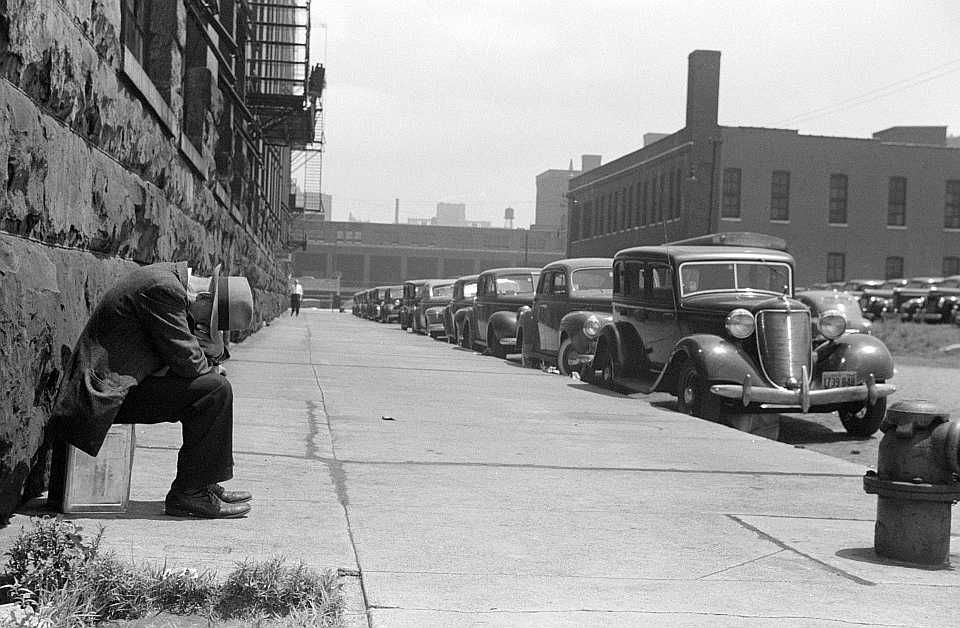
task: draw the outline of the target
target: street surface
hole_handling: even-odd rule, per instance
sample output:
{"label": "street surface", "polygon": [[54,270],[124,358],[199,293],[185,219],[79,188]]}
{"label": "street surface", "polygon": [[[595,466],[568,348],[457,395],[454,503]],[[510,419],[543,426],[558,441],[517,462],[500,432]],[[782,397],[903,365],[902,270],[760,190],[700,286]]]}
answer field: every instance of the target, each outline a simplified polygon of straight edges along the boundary
{"label": "street surface", "polygon": [[[341,573],[348,602],[348,625],[380,627],[539,626],[955,626],[951,601],[960,593],[960,574],[952,569],[917,568],[888,562],[872,551],[877,499],[862,490],[869,441],[851,441],[813,416],[785,418],[788,443],[775,442],[674,412],[670,395],[624,397],[578,381],[485,356],[349,315],[309,309],[296,318],[282,317],[232,348],[227,368],[234,389],[236,478],[227,485],[255,493],[249,517],[218,522],[165,517],[162,500],[171,479],[179,443],[179,425],[138,426],[130,509],[124,514],[74,516],[87,532],[106,527],[101,547],[138,563],[228,571],[239,561],[281,557]],[[952,373],[910,370],[900,378],[911,397],[918,382],[950,382]],[[854,462],[812,450],[823,446],[862,450]],[[19,516],[0,533],[0,549],[6,547],[26,517]]]}

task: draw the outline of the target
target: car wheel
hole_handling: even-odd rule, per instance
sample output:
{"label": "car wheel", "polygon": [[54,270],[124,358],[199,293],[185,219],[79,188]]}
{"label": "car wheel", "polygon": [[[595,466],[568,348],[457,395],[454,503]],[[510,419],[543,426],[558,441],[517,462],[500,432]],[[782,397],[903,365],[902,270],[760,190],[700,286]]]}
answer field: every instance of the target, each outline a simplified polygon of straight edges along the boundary
{"label": "car wheel", "polygon": [[462,327],[459,335],[460,337],[460,346],[464,348],[471,349],[473,348],[473,344],[472,339],[470,332],[470,328],[468,323],[465,323]]}
{"label": "car wheel", "polygon": [[587,367],[593,371],[588,380],[610,390],[619,390],[616,383],[617,371],[615,362],[605,349],[597,352],[591,365]]}
{"label": "car wheel", "polygon": [[677,378],[677,386],[676,390],[679,411],[700,418],[713,421],[719,421],[721,413],[721,404],[719,399],[709,391],[709,384],[692,363],[684,362],[680,367]]}
{"label": "car wheel", "polygon": [[579,355],[575,349],[570,338],[565,338],[561,343],[558,351],[557,364],[559,372],[563,375],[568,376],[575,372],[579,372],[580,366],[578,361]]}
{"label": "car wheel", "polygon": [[487,346],[492,356],[499,358],[506,358],[507,353],[503,346],[500,343],[492,327],[487,330]]}
{"label": "car wheel", "polygon": [[866,438],[871,436],[878,430],[886,412],[886,398],[880,398],[872,406],[865,402],[857,402],[843,405],[838,412],[841,422],[849,435]]}

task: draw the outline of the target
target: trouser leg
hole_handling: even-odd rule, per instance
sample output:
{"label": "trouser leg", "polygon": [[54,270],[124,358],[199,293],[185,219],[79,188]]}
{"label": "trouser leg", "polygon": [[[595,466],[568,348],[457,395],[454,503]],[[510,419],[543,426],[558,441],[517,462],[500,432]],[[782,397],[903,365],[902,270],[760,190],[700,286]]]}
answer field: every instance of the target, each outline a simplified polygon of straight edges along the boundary
{"label": "trouser leg", "polygon": [[129,392],[114,423],[131,423],[150,424],[164,422],[180,422],[182,426],[182,445],[178,455],[177,474],[173,484],[176,488],[195,488],[231,479],[233,474],[232,434],[233,428],[232,388],[227,378],[214,372],[194,378],[184,378],[173,376],[149,377]]}

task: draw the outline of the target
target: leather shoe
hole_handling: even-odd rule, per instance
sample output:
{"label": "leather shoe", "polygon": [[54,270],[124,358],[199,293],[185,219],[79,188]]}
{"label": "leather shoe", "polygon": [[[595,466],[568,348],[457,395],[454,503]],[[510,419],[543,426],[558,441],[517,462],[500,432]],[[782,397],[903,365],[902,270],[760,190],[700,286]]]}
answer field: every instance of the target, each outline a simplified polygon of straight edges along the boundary
{"label": "leather shoe", "polygon": [[252,500],[252,493],[245,491],[233,491],[227,490],[219,484],[212,484],[208,488],[215,493],[222,501],[233,504],[246,502]]}
{"label": "leather shoe", "polygon": [[165,510],[167,515],[183,517],[220,518],[234,518],[241,517],[247,514],[251,508],[249,504],[233,504],[227,503],[220,499],[210,487],[204,487],[196,490],[172,489],[168,492],[165,501]]}

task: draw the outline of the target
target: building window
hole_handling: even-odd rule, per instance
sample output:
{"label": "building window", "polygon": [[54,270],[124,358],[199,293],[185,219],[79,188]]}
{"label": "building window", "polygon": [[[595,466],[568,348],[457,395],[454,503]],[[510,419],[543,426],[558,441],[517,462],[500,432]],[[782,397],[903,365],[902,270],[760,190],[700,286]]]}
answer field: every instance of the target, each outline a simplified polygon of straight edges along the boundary
{"label": "building window", "polygon": [[772,172],[771,189],[770,220],[777,221],[789,221],[789,215],[790,171],[777,170]]}
{"label": "building window", "polygon": [[906,191],[907,181],[905,177],[890,177],[888,189],[888,208],[887,225],[892,226],[905,226],[906,198]]}
{"label": "building window", "polygon": [[828,222],[831,224],[847,224],[847,203],[848,179],[846,175],[840,174],[832,174],[830,177],[830,189]]}
{"label": "building window", "polygon": [[742,173],[740,168],[725,168],[723,174],[723,192],[721,210],[721,218],[741,218],[741,179]]}
{"label": "building window", "polygon": [[903,257],[896,256],[894,257],[887,257],[885,263],[885,279],[898,279],[903,277],[904,269],[904,264]]}
{"label": "building window", "polygon": [[942,275],[947,276],[960,275],[960,257],[943,257]]}
{"label": "building window", "polygon": [[149,44],[149,31],[146,26],[149,19],[149,2],[144,2],[137,0],[123,0],[122,9],[122,24],[123,40],[126,47],[133,55],[141,66],[146,67],[146,51]]}
{"label": "building window", "polygon": [[642,193],[641,220],[641,225],[645,226],[649,220],[649,191],[650,193],[649,179],[643,182]]}
{"label": "building window", "polygon": [[944,227],[948,228],[960,228],[960,180],[950,180],[946,182]]}
{"label": "building window", "polygon": [[827,253],[827,264],[826,281],[830,282],[843,281],[845,278],[845,253]]}

